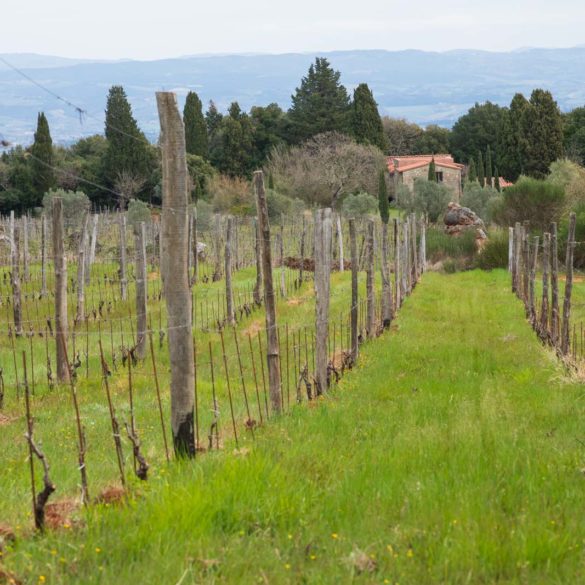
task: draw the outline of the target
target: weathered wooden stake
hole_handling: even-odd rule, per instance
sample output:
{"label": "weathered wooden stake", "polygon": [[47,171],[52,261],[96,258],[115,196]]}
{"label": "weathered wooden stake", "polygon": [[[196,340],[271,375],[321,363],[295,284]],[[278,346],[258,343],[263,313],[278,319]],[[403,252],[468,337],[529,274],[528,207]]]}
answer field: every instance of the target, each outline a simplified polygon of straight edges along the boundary
{"label": "weathered wooden stake", "polygon": [[61,383],[70,381],[69,365],[66,354],[68,329],[67,308],[67,268],[64,247],[62,198],[55,197],[52,201],[53,243],[53,257],[55,277],[55,328],[57,380]]}
{"label": "weathered wooden stake", "polygon": [[191,322],[191,298],[188,275],[188,174],[186,164],[185,138],[183,122],[180,115],[175,94],[168,92],[158,92],[156,96],[161,128],[163,205],[162,231],[161,235],[163,258],[163,287],[168,316],[168,332],[171,368],[171,413],[172,429],[175,451],[180,456],[195,457],[193,340]]}
{"label": "weathered wooden stake", "polygon": [[315,264],[314,279],[315,299],[316,339],[315,371],[316,389],[317,396],[327,391],[328,342],[330,289],[331,255],[332,224],[331,219],[331,208],[316,210],[314,218],[314,260]]}
{"label": "weathered wooden stake", "polygon": [[276,315],[276,304],[273,283],[270,228],[264,184],[263,171],[255,171],[254,176],[254,186],[256,198],[257,213],[263,249],[262,256],[263,271],[264,301],[266,313],[267,357],[269,388],[272,408],[276,413],[280,413],[282,408],[282,401],[280,381],[280,365]]}
{"label": "weathered wooden stake", "polygon": [[567,355],[570,348],[570,324],[571,302],[573,279],[573,261],[575,246],[576,213],[571,212],[569,220],[569,228],[567,241],[566,262],[566,273],[565,292],[563,306],[563,314],[561,338],[561,354]]}
{"label": "weathered wooden stake", "polygon": [[350,248],[351,260],[351,305],[350,309],[351,329],[351,356],[353,364],[357,361],[358,353],[358,312],[359,308],[358,293],[358,276],[359,262],[358,258],[355,219],[351,218],[349,222]]}
{"label": "weathered wooden stake", "polygon": [[146,240],[146,226],[142,221],[135,231],[135,246],[136,252],[135,268],[136,290],[136,322],[137,340],[135,348],[135,354],[138,359],[144,359],[146,354],[147,316],[147,284],[148,286],[147,275]]}

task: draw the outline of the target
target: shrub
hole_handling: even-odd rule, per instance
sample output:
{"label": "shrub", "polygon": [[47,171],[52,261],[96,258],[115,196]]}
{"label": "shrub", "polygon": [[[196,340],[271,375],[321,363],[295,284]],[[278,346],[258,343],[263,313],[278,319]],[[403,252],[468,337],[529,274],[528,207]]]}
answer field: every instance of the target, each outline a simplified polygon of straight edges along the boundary
{"label": "shrub", "polygon": [[377,214],[378,210],[378,202],[376,198],[364,192],[347,196],[342,203],[342,213],[348,217],[362,218],[371,215]]}
{"label": "shrub", "polygon": [[528,219],[531,228],[541,232],[548,229],[550,222],[559,220],[565,204],[565,190],[561,185],[541,180],[525,177],[521,177],[517,183],[504,191],[502,205],[498,208],[496,220],[500,225],[509,226]]}
{"label": "shrub", "polygon": [[128,205],[127,218],[128,224],[132,227],[135,234],[138,233],[139,227],[141,222],[148,223],[151,217],[150,210],[147,204],[140,200],[132,199]]}
{"label": "shrub", "polygon": [[428,260],[433,263],[449,258],[454,259],[463,259],[470,263],[473,259],[476,253],[475,234],[475,230],[466,231],[457,236],[451,236],[445,233],[443,229],[430,227],[427,231],[426,235],[427,255]]}
{"label": "shrub", "polygon": [[206,231],[210,229],[213,219],[214,214],[213,207],[211,204],[204,200],[200,199],[196,204],[197,216],[197,229],[201,231]]}
{"label": "shrub", "polygon": [[[582,203],[574,209],[576,216],[575,241],[580,242],[585,241],[585,203]],[[568,217],[564,217],[560,223],[558,233],[559,260],[564,266],[566,250],[566,244],[568,236]],[[585,246],[577,244],[574,249],[574,267],[580,269],[585,268]]]}
{"label": "shrub", "polygon": [[213,176],[208,185],[209,192],[212,198],[213,207],[216,212],[229,213],[235,215],[253,215],[255,212],[255,205],[250,182],[242,178],[236,177],[232,178],[224,175]]}
{"label": "shrub", "polygon": [[506,268],[508,264],[508,232],[504,230],[494,230],[490,235],[483,249],[479,254],[477,260],[477,266],[484,270],[490,270],[498,268]]}
{"label": "shrub", "polygon": [[476,213],[485,223],[489,223],[491,221],[490,208],[490,201],[498,196],[498,191],[490,187],[482,187],[477,181],[467,182],[464,188],[463,194],[461,198],[461,205],[467,207]]}
{"label": "shrub", "polygon": [[267,190],[267,205],[269,218],[271,222],[279,222],[282,214],[288,215],[292,214],[296,215],[303,212],[305,208],[304,202],[298,199],[292,199],[273,190]]}
{"label": "shrub", "polygon": [[416,179],[414,185],[412,193],[406,186],[402,185],[397,189],[397,206],[410,213],[414,212],[426,215],[431,223],[437,222],[439,218],[445,211],[449,202],[452,198],[452,193],[446,186],[435,182],[422,179]]}
{"label": "shrub", "polygon": [[51,190],[44,195],[42,203],[45,212],[50,219],[52,216],[52,202],[54,197],[60,197],[62,201],[64,224],[64,229],[69,230],[74,229],[81,226],[84,215],[90,208],[90,201],[86,194],[80,191],[69,191],[61,189]]}

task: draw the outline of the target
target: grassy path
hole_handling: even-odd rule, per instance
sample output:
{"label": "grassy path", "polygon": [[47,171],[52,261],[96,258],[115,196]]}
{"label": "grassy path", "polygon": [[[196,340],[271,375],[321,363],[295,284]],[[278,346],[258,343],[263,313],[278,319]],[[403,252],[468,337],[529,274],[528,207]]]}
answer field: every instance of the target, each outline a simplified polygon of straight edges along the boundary
{"label": "grassy path", "polygon": [[582,386],[565,381],[553,358],[539,345],[523,317],[521,306],[509,292],[507,274],[474,272],[448,276],[429,273],[404,307],[391,332],[379,341],[364,347],[358,371],[346,376],[334,393],[313,407],[296,409],[281,422],[265,428],[250,450],[236,455],[210,454],[194,465],[175,465],[145,488],[149,493],[121,509],[94,508],[88,512],[87,528],[62,532],[23,542],[5,558],[5,564],[19,576],[28,575],[31,583],[312,583],[472,584],[479,583],[579,583],[585,580],[585,525],[582,516],[585,500],[585,448],[577,441],[583,437],[584,395]]}

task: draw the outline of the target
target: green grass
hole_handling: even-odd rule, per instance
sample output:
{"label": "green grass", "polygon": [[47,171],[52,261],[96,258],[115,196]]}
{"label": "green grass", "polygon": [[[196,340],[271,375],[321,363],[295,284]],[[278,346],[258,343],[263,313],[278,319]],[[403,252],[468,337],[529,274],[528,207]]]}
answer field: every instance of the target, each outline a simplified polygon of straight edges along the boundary
{"label": "green grass", "polygon": [[124,508],[91,507],[85,515],[86,526],[19,541],[5,556],[5,566],[29,582],[66,583],[390,583],[394,584],[463,583],[555,584],[583,582],[585,529],[580,512],[585,504],[583,466],[585,451],[581,444],[584,412],[582,386],[565,380],[554,357],[541,347],[524,319],[521,305],[509,292],[508,276],[504,271],[474,272],[451,275],[427,274],[402,311],[391,332],[363,348],[358,369],[344,378],[336,390],[310,408],[303,406],[265,427],[242,453],[209,453],[193,463],[163,465]]}

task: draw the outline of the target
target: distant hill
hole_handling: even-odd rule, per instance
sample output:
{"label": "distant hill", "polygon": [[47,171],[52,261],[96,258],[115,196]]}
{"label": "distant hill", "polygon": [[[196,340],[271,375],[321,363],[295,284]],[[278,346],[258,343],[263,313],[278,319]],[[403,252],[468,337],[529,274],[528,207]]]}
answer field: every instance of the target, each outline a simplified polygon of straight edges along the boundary
{"label": "distant hill", "polygon": [[[291,95],[316,54],[281,54],[277,55],[241,55],[193,56],[151,61],[123,61],[97,62],[36,55],[3,55],[6,59],[44,86],[88,111],[92,115],[81,120],[74,110],[0,63],[0,134],[12,142],[27,144],[32,141],[37,112],[43,110],[47,113],[55,143],[68,143],[82,136],[103,131],[103,120],[107,91],[112,84],[124,84],[141,127],[153,141],[158,136],[158,123],[154,92],[161,89],[175,91],[182,97],[191,89],[197,91],[204,102],[213,99],[220,109],[225,109],[236,99],[244,109],[277,101],[283,108],[289,108]],[[373,90],[382,114],[406,118],[424,125],[431,123],[449,126],[475,102],[489,100],[505,106],[517,90],[528,94],[534,87],[543,87],[552,91],[564,111],[585,104],[585,46],[566,49],[545,49],[531,48],[499,53],[470,50],[461,50],[445,52],[360,50],[323,53],[342,74],[342,81],[350,90],[361,82],[367,82]]]}

